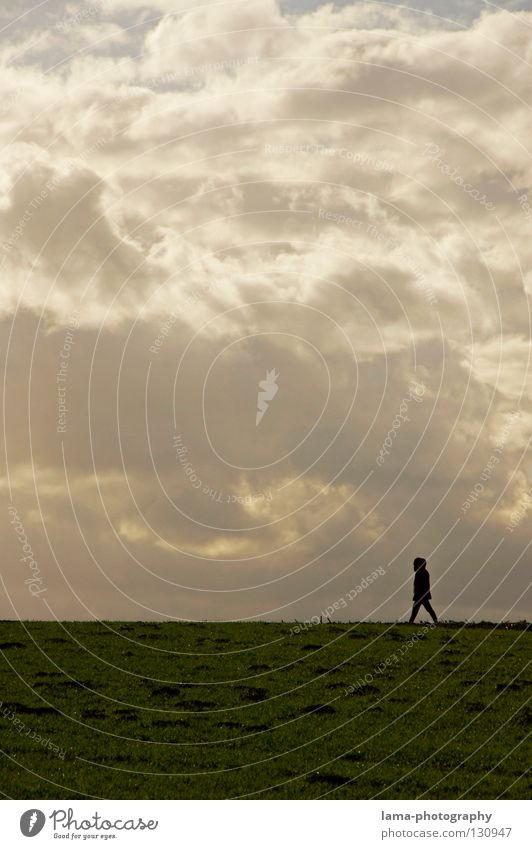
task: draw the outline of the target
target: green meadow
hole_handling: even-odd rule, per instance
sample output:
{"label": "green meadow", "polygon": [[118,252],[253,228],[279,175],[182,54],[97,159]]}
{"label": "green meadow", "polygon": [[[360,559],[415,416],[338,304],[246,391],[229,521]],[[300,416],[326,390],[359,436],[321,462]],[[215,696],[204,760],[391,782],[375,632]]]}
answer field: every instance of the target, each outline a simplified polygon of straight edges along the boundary
{"label": "green meadow", "polygon": [[436,799],[522,799],[530,797],[530,657],[530,626],[451,625],[436,627],[386,624],[328,623],[297,629],[293,623],[5,622],[0,623],[0,669],[1,789],[5,798],[81,798]]}

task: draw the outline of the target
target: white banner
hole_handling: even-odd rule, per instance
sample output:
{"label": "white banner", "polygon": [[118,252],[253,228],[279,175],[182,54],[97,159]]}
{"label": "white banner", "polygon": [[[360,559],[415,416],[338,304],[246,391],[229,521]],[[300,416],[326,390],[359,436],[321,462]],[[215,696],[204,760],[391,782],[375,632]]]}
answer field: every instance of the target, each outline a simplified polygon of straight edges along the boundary
{"label": "white banner", "polygon": [[2,845],[8,847],[42,847],[78,844],[99,846],[176,848],[182,846],[192,849],[264,849],[310,846],[323,847],[334,843],[346,848],[357,845],[365,849],[376,847],[441,847],[484,846],[522,849],[530,844],[530,835],[527,829],[526,814],[530,814],[530,803],[523,801],[364,801],[356,800],[324,802],[312,801],[248,801],[216,800],[210,801],[136,800],[72,801],[10,801],[2,801]]}

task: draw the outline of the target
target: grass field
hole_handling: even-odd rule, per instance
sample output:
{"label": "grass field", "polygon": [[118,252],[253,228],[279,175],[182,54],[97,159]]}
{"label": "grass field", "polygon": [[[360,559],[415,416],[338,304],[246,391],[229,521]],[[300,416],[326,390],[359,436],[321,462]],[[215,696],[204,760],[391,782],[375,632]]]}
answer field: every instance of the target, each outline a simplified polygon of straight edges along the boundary
{"label": "grass field", "polygon": [[526,626],[507,628],[489,626],[441,627],[371,624],[322,624],[294,633],[292,623],[86,623],[0,622],[0,668],[1,790],[7,798],[328,798],[524,799],[530,796],[530,702],[530,631]]}

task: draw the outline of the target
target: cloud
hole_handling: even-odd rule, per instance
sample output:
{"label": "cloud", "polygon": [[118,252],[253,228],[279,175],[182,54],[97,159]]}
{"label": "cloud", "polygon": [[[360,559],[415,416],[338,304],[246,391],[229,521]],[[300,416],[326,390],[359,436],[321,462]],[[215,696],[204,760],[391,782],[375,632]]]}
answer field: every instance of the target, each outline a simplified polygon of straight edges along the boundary
{"label": "cloud", "polygon": [[[505,534],[500,562],[490,558],[523,498],[531,470],[526,466],[532,420],[530,374],[530,217],[526,210],[532,182],[528,150],[527,10],[470,12],[453,27],[436,17],[363,3],[282,7],[277,3],[148,4],[121,0],[102,4],[57,6],[56,15],[39,19],[31,12],[2,41],[2,198],[0,205],[1,342],[5,363],[7,468],[1,486],[24,520],[48,582],[47,603],[29,596],[21,577],[16,537],[6,521],[7,583],[18,614],[75,617],[291,618],[318,613],[381,563],[387,577],[358,597],[345,617],[398,618],[410,600],[410,561],[421,552],[431,559],[445,618],[523,616],[524,569],[516,565],[514,582],[489,595],[526,543],[525,521]],[[278,392],[256,425],[258,385],[273,368],[278,374]],[[512,421],[480,497],[462,509]]]}

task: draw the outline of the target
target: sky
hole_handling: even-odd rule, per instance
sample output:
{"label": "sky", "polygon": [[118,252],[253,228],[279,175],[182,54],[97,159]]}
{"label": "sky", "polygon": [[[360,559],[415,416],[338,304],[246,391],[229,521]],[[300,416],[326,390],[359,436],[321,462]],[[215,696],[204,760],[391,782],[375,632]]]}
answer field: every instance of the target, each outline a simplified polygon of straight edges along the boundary
{"label": "sky", "polygon": [[0,3],[0,276],[0,341],[3,371],[1,618],[235,620],[257,618],[290,621],[322,616],[340,620],[395,621],[410,612],[413,557],[427,557],[435,609],[442,620],[530,620],[532,382],[531,378],[532,194],[530,81],[532,10],[531,3],[310,3],[270,0],[193,4],[179,0],[95,0],[85,3]]}

